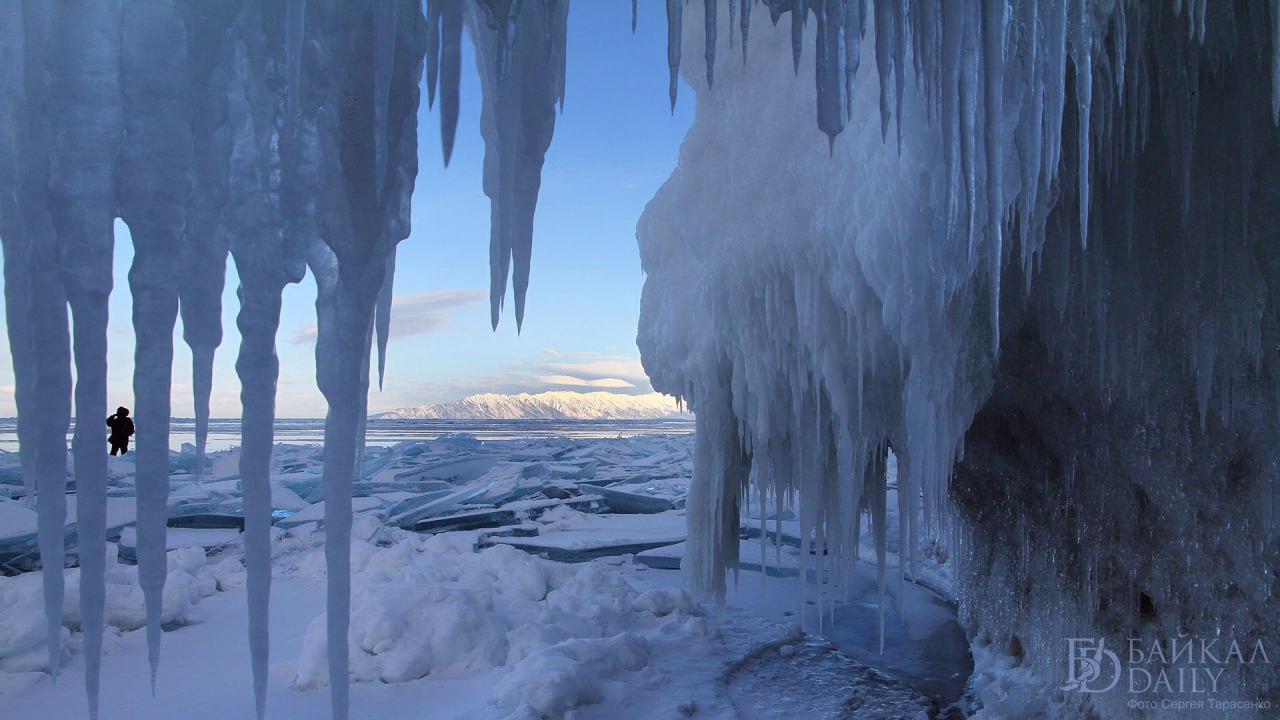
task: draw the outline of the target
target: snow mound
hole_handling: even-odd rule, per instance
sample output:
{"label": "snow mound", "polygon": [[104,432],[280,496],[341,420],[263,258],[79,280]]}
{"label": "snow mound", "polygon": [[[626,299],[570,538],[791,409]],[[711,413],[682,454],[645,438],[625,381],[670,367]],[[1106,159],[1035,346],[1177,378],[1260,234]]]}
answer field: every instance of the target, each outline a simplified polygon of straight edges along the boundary
{"label": "snow mound", "polygon": [[[39,672],[48,670],[48,657],[45,645],[44,598],[40,573],[28,573],[12,577],[0,577],[0,670],[11,672]],[[199,622],[203,619],[198,607],[201,600],[219,591],[240,587],[244,584],[244,571],[239,561],[231,557],[211,564],[200,547],[188,547],[169,551],[167,555],[167,574],[163,593],[161,621],[163,625],[185,625]],[[143,592],[139,584],[137,567],[116,563],[115,546],[111,546],[107,560],[105,624],[121,633],[145,627],[146,621]],[[70,659],[71,653],[65,642],[81,625],[80,602],[80,569],[64,570],[65,593],[63,601],[63,663]]]}
{"label": "snow mound", "polygon": [[510,719],[558,717],[578,705],[600,703],[606,699],[601,681],[616,677],[624,672],[641,670],[647,665],[649,657],[648,645],[644,638],[628,633],[623,633],[602,639],[572,639],[538,651],[521,661],[497,685],[491,701],[498,706],[515,709]]}
{"label": "snow mound", "polygon": [[[422,538],[407,534],[389,548],[355,541],[352,546],[353,596],[348,645],[351,678],[358,682],[405,682],[429,676],[460,677],[503,668],[489,702],[511,712],[510,718],[560,717],[574,707],[603,702],[621,693],[629,676],[649,666],[650,639],[659,634],[696,633],[706,624],[696,622],[700,608],[684,590],[636,590],[619,569],[600,563],[564,565],[537,558],[504,544],[476,550],[474,533],[448,533]],[[322,614],[309,625],[292,682],[295,689],[310,690],[328,685],[326,617]],[[322,566],[318,559],[298,563],[302,572],[320,574]]]}

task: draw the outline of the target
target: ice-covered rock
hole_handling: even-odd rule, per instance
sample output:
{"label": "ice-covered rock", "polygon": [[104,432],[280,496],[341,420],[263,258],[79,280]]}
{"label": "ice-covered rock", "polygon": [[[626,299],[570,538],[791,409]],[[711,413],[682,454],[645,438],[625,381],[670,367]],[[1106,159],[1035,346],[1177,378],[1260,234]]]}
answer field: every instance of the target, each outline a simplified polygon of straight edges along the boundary
{"label": "ice-covered rock", "polygon": [[[890,447],[897,462],[898,547],[913,549],[925,533],[961,553],[963,610],[976,636],[1017,647],[1045,685],[1061,686],[1066,637],[1101,637],[1113,648],[1131,637],[1226,636],[1280,643],[1272,598],[1276,546],[1277,353],[1275,212],[1277,187],[1273,60],[1277,9],[1244,2],[1149,4],[1119,2],[939,3],[908,13],[904,3],[822,3],[809,22],[768,24],[765,6],[754,4],[745,65],[722,32],[704,34],[702,0],[692,1],[683,16],[684,77],[698,94],[698,116],[685,139],[678,167],[647,207],[637,231],[646,277],[638,342],[654,388],[683,396],[698,417],[686,574],[696,585],[723,593],[725,572],[738,561],[739,506],[796,509],[801,539],[827,550],[818,560],[831,568],[854,556],[867,519],[880,557],[889,545],[886,474]],[[844,96],[831,90],[842,69],[835,15],[859,11],[866,59]],[[1231,691],[1279,699],[1275,666],[1245,664],[1233,670]],[[1069,696],[1070,711],[1128,716],[1125,693]],[[710,86],[701,57],[717,57],[714,88]]]}

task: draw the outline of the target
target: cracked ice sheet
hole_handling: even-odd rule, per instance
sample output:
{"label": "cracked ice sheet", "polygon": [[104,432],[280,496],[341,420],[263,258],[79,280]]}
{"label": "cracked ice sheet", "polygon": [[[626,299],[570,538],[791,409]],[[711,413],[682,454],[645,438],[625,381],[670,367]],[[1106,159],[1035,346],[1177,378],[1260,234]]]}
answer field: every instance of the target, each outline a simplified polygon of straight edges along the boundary
{"label": "cracked ice sheet", "polygon": [[684,541],[687,535],[686,521],[682,510],[649,515],[609,514],[590,514],[578,512],[562,506],[539,517],[540,534],[536,537],[494,538],[496,542],[532,548],[550,548],[580,551],[641,544],[664,543],[672,544]]}
{"label": "cracked ice sheet", "polygon": [[[0,498],[0,545],[34,537],[36,532],[36,514],[34,510],[18,502]],[[136,506],[133,498],[107,498],[106,527],[109,535],[136,519]],[[67,495],[67,526],[69,530],[75,524],[77,507],[75,495]]]}

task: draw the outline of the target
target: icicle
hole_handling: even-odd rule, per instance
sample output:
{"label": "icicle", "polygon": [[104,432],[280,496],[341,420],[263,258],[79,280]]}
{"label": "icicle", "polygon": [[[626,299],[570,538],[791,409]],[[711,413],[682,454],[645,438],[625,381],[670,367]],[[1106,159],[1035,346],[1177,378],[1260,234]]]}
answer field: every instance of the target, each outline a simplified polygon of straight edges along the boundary
{"label": "icicle", "polygon": [[[47,355],[38,358],[36,393],[42,405],[52,402],[55,421],[47,426],[50,433],[61,424],[61,436],[45,438],[46,467],[39,469],[39,540],[44,581],[51,675],[58,675],[63,594],[66,470],[65,441],[66,418],[61,413],[70,395],[65,302],[70,304],[75,320],[76,404],[77,428],[73,442],[78,489],[84,489],[84,553],[98,555],[90,559],[84,579],[90,605],[104,596],[105,528],[106,487],[105,425],[98,425],[106,406],[106,305],[111,289],[112,223],[118,203],[116,181],[125,119],[122,77],[121,34],[121,6],[108,4],[83,8],[55,5],[46,16],[33,8],[27,18],[34,45],[48,39],[49,55],[42,66],[49,68],[47,119],[33,114],[32,125],[51,122],[44,160],[49,166],[47,182],[53,233],[37,240],[29,259],[62,274],[57,290],[35,287],[53,281],[42,273],[31,277],[33,340],[37,349],[48,343]],[[92,618],[86,629],[86,690],[92,710],[96,712],[101,633],[101,605],[89,608]],[[163,92],[181,67],[181,57],[169,73],[157,72]],[[54,317],[38,313],[36,295],[57,304],[42,310]],[[157,48],[155,53],[173,65],[168,51],[178,48]],[[163,6],[150,18],[163,26]],[[84,74],[83,67],[101,68],[100,74]],[[37,326],[46,323],[52,325],[50,336]],[[141,489],[144,466],[140,460],[138,478]],[[44,388],[40,378],[47,373],[52,376]],[[28,69],[35,69],[35,57],[28,57]]]}
{"label": "icicle", "polygon": [[[63,530],[65,522],[66,432],[69,421],[70,376],[66,310],[54,243],[45,240],[53,235],[46,199],[48,128],[33,109],[42,107],[47,96],[44,68],[49,9],[45,4],[11,3],[1,7],[0,52],[13,60],[0,67],[0,83],[6,102],[0,109],[0,240],[4,247],[5,281],[6,316],[21,312],[21,321],[9,324],[10,349],[14,360],[25,500],[38,509],[37,544],[41,557],[49,673],[56,679],[61,665]],[[89,683],[91,709],[96,710],[96,693]]]}
{"label": "icicle", "polygon": [[[178,289],[184,341],[191,350],[193,400],[195,419],[196,460],[195,469],[198,481],[204,477],[209,422],[214,356],[222,341],[222,295],[224,290],[227,249],[223,217],[227,196],[227,164],[221,160],[231,154],[231,142],[221,111],[227,101],[229,77],[213,71],[217,56],[195,56],[191,57],[191,72],[196,81],[191,90],[196,109],[192,116],[194,176],[190,196],[186,207],[181,274]],[[187,18],[189,24],[198,23],[212,38],[223,32],[234,17],[224,15],[216,18]]]}
{"label": "icicle", "polygon": [[107,457],[104,453],[105,426],[88,420],[102,413],[107,406],[107,303],[105,297],[98,297],[99,303],[82,297],[74,304],[74,350],[76,371],[75,398],[76,416],[86,418],[86,422],[77,422],[73,442],[77,506],[76,526],[80,575],[80,606],[85,664],[85,685],[91,719],[98,716],[100,674],[106,599],[106,567]]}
{"label": "icicle", "polygon": [[844,29],[844,5],[842,0],[820,0],[817,6],[817,38],[815,70],[815,81],[817,88],[818,127],[828,136],[830,151],[834,152],[834,139],[844,128],[844,114],[848,105],[843,93],[850,78],[842,72],[841,63],[845,59],[840,36]]}
{"label": "icicle", "polygon": [[[751,4],[751,0],[741,0],[740,21],[741,43],[744,67],[747,59],[749,30],[750,26]],[[1280,2],[1280,0],[1275,0],[1276,2]]]}
{"label": "icicle", "polygon": [[14,377],[14,395],[18,413],[17,427],[23,495],[28,502],[36,496],[35,443],[34,431],[35,411],[31,387],[35,371],[29,316],[28,266],[31,240],[24,227],[26,210],[21,200],[26,195],[22,156],[38,146],[27,126],[26,61],[28,38],[43,40],[43,31],[34,28],[28,33],[24,19],[24,4],[9,3],[0,5],[0,54],[11,60],[0,64],[0,96],[8,99],[0,108],[0,244],[3,248],[5,317]]}
{"label": "icicle", "polygon": [[728,25],[730,31],[728,36],[730,50],[734,48],[734,36],[733,29],[735,25],[738,5],[737,4],[737,0],[728,0],[728,12],[729,10]]}
{"label": "icicle", "polygon": [[441,16],[441,54],[439,68],[440,78],[439,82],[441,101],[441,131],[444,165],[448,166],[454,145],[459,112],[459,93],[461,66],[462,0],[434,0],[439,4]]}
{"label": "icicle", "polygon": [[326,604],[326,632],[332,716],[336,720],[347,720],[349,707],[348,666],[348,633],[350,618],[350,595],[351,575],[350,552],[352,513],[350,500],[357,430],[358,400],[356,388],[361,352],[366,349],[363,339],[367,334],[367,324],[360,323],[361,311],[345,303],[340,290],[337,331],[338,343],[334,386],[325,394],[330,407],[325,427],[325,451],[323,477],[325,497],[325,553],[327,573]]}
{"label": "icicle", "polygon": [[395,58],[396,48],[397,14],[395,2],[384,1],[373,3],[374,109],[375,181],[376,195],[380,200],[386,178],[387,148],[387,105],[389,101],[392,70]]}
{"label": "icicle", "polygon": [[[214,385],[214,355],[223,341],[223,289],[227,264],[227,241],[218,228],[218,220],[212,210],[220,201],[209,202],[216,191],[209,186],[216,181],[197,174],[195,196],[201,198],[193,203],[187,214],[186,260],[182,280],[178,288],[179,309],[182,314],[182,339],[191,350],[191,384],[196,416],[196,481],[205,480],[205,452],[209,438],[209,401]],[[197,168],[203,167],[197,160]],[[196,142],[199,150],[202,143]]]}
{"label": "icicle", "polygon": [[892,45],[894,35],[892,26],[894,9],[890,0],[876,0],[874,9],[875,17],[875,52],[877,68],[880,79],[880,96],[879,101],[882,139],[887,138],[890,111],[889,104],[892,61],[895,51]]}
{"label": "icicle", "polygon": [[[553,134],[556,116],[555,107],[564,87],[563,53],[567,28],[567,7],[562,4],[540,10],[554,15],[550,18],[535,17],[535,12],[525,12],[509,51],[520,61],[513,63],[508,78],[495,71],[492,60],[497,38],[477,22],[472,24],[477,43],[477,62],[481,70],[483,101],[481,124],[486,147],[485,166],[485,192],[491,198],[490,277],[491,322],[495,330],[506,293],[507,276],[510,270],[514,294],[517,331],[522,327],[531,260],[533,223],[541,180],[542,164]],[[548,21],[554,27],[550,39],[543,29]]]}
{"label": "icicle", "polygon": [[69,425],[71,384],[69,365],[70,355],[65,294],[55,269],[57,261],[50,243],[37,243],[31,257],[31,299],[30,312],[35,360],[41,371],[35,374],[34,394],[42,399],[34,416],[36,441],[35,453],[37,498],[37,540],[42,566],[42,589],[44,595],[49,671],[54,678],[59,674],[62,650],[61,644],[66,503],[65,495],[67,475],[66,432]]}
{"label": "icicle", "polygon": [[[53,217],[34,208],[22,208],[29,250],[27,257],[29,324],[36,371],[32,384],[35,409],[37,532],[45,606],[45,628],[50,676],[57,679],[61,665],[63,621],[63,570],[65,563],[64,535],[67,524],[67,432],[70,416],[70,355],[67,315],[67,296],[60,276],[58,243],[46,240],[56,232],[70,234],[72,227],[56,228],[49,220],[68,220],[66,212]],[[85,132],[88,106],[76,97],[74,64],[111,55],[110,46],[88,40],[94,20],[102,20],[103,33],[111,31],[110,15],[78,18],[51,9],[49,16],[32,7],[24,28],[34,38],[50,37],[50,55],[46,60],[44,42],[28,42],[27,68],[52,66],[47,102],[64,112],[54,116],[57,126],[46,135],[41,122],[32,122],[28,131],[49,143],[53,132],[66,131],[68,140],[47,150],[74,154],[92,133]],[[36,177],[26,178],[66,192],[62,197],[80,209],[89,206],[102,189],[91,176],[82,188],[70,186],[65,177],[37,170]],[[46,99],[44,85],[28,85],[28,103]],[[106,128],[118,115],[118,101],[104,109]],[[47,197],[40,188],[27,187],[26,198]],[[114,90],[114,75],[107,73],[105,90]],[[61,28],[55,43],[51,30]],[[119,14],[115,14],[115,30],[119,32]],[[56,82],[66,78],[67,87]]]}
{"label": "icicle", "polygon": [[903,2],[896,2],[893,8],[893,27],[894,37],[893,42],[894,60],[896,136],[897,146],[900,155],[902,144],[903,109],[903,101],[905,89],[907,38],[907,5]]}
{"label": "icicle", "polygon": [[438,79],[440,74],[441,36],[441,11],[439,2],[435,0],[424,0],[424,14],[427,28],[425,58],[425,77],[427,85],[428,110],[434,106]]}
{"label": "icicle", "polygon": [[636,32],[637,24],[638,0],[632,0],[631,7],[632,5],[631,20],[631,30],[633,34]]}
{"label": "icicle", "polygon": [[1280,0],[1271,0],[1270,7],[1272,38],[1272,63],[1271,68],[1272,78],[1272,107],[1273,121],[1276,125],[1280,125]]}
{"label": "icicle", "polygon": [[884,451],[882,447],[877,447],[874,451],[870,476],[872,495],[870,499],[871,513],[877,563],[876,571],[878,588],[880,648],[880,652],[884,653],[885,633],[885,586],[887,529],[886,524],[886,488]]}
{"label": "icicle", "polygon": [[[183,18],[175,2],[125,3],[119,81],[126,103],[118,185],[119,214],[128,225],[135,254],[129,275],[136,343],[133,376],[136,432],[137,546],[139,583],[146,601],[148,651],[153,693],[159,665],[164,588],[168,570],[166,547],[169,489],[169,422],[172,414],[171,401],[173,338],[179,303],[179,272],[186,236],[186,202],[192,190],[194,173],[194,111]],[[99,222],[109,229],[114,205],[103,207]],[[185,100],[178,107],[154,101],[155,96]],[[110,276],[109,258],[97,270]],[[72,289],[68,287],[74,313],[76,305]]]}
{"label": "icicle", "polygon": [[798,74],[801,54],[803,47],[803,32],[807,13],[805,0],[801,0],[792,4],[791,11],[791,46],[794,71]]}
{"label": "icicle", "polygon": [[[943,117],[957,118],[961,116],[962,95],[962,41],[965,23],[961,3],[944,3],[942,7],[942,55],[940,60],[942,93],[941,112]],[[964,196],[965,187],[962,182],[963,162],[963,147],[961,123],[952,121],[944,126],[944,157],[947,170],[947,238],[953,241],[960,236],[959,224],[962,212],[971,207]]]}
{"label": "icicle", "polygon": [[[968,259],[972,265],[975,258],[979,232],[978,213],[980,207],[978,182],[979,134],[979,114],[981,105],[978,97],[981,81],[979,60],[975,48],[966,48],[961,57],[960,84],[960,135],[961,161],[967,208]],[[975,27],[976,19],[966,13],[965,30],[966,44],[975,42],[974,36],[980,34],[980,27]]]}
{"label": "icicle", "polygon": [[717,0],[704,0],[704,20],[705,42],[704,56],[706,68],[706,76],[708,88],[714,87],[714,70],[717,34]]}
{"label": "icicle", "polygon": [[909,475],[904,472],[904,466],[899,456],[894,455],[895,467],[895,477],[897,486],[898,536],[899,571],[898,576],[898,613],[900,618],[905,616],[905,607],[907,568],[910,562],[913,577],[915,572],[915,545],[913,515],[913,494]]}
{"label": "icicle", "polygon": [[[301,75],[303,46],[305,33],[306,0],[287,0],[286,11],[286,62],[288,77],[288,119],[291,127],[296,126],[301,97]],[[391,3],[379,3],[380,7]]]}
{"label": "icicle", "polygon": [[352,477],[354,483],[362,479],[367,447],[366,443],[367,433],[368,409],[368,399],[370,383],[371,367],[370,357],[374,339],[378,307],[376,299],[373,311],[373,321],[369,325],[368,333],[364,342],[364,350],[359,379],[359,411],[357,421],[356,452],[354,470]]}
{"label": "icicle", "polygon": [[[388,257],[397,242],[409,234],[408,202],[417,160],[416,126],[417,108],[400,102],[388,105],[387,128],[404,129],[388,135],[388,190],[381,204],[365,188],[345,186],[342,190],[352,203],[344,222],[338,223],[321,237],[328,251],[313,242],[308,249],[308,262],[317,276],[317,381],[328,403],[323,474],[326,581],[326,639],[331,711],[334,720],[346,720],[350,712],[348,651],[351,599],[351,491],[356,462],[363,394],[367,387],[372,328],[379,291],[386,282]],[[451,69],[447,60],[456,53],[458,33],[450,30],[450,12],[461,9],[457,2],[442,6],[442,104],[445,114],[456,95],[456,66]],[[420,68],[399,66],[413,56],[409,52],[397,53],[390,96],[415,92]],[[348,183],[358,183],[363,175],[347,165],[367,168],[368,154],[342,152],[339,177]],[[363,69],[375,60],[358,48],[348,61]],[[541,24],[526,24],[541,37]],[[512,65],[513,77],[522,70],[517,63]],[[413,36],[401,32],[402,41]],[[476,28],[479,35],[492,34]],[[401,16],[400,23],[413,20]]]}
{"label": "icicle", "polygon": [[673,114],[675,108],[678,86],[679,75],[678,75],[681,57],[681,41],[683,0],[666,0],[666,7],[668,27],[668,43],[667,54],[670,80],[669,85],[669,95],[671,107]]}
{"label": "icicle", "polygon": [[382,390],[384,381],[387,347],[389,337],[393,296],[396,251],[393,247],[388,256],[386,263],[386,273],[377,300],[375,308],[375,327],[377,335],[378,365],[378,388]]}
{"label": "icicle", "polygon": [[1087,28],[1083,27],[1083,18],[1081,30],[1083,47],[1078,48],[1075,56],[1076,66],[1076,90],[1078,109],[1078,138],[1077,142],[1078,162],[1078,184],[1079,228],[1081,247],[1087,248],[1088,240],[1090,204],[1091,200],[1090,189],[1090,132],[1093,89],[1092,50],[1087,44],[1089,40]]}
{"label": "icicle", "polygon": [[865,18],[865,0],[855,0],[845,3],[843,37],[845,52],[845,115],[852,115],[853,109],[853,102],[854,84],[861,59],[861,40]]}
{"label": "icicle", "polygon": [[[29,202],[17,209],[21,225],[13,225],[4,217],[5,275],[20,271],[27,280],[25,309],[28,320],[31,364],[30,397],[40,401],[28,404],[23,422],[29,433],[23,452],[31,458],[32,474],[37,509],[37,542],[41,560],[48,671],[56,679],[60,671],[62,651],[61,645],[67,465],[66,434],[70,417],[71,376],[66,298],[58,268],[57,244],[46,240],[54,234],[45,193],[49,180],[48,163],[31,162],[29,175],[21,180],[20,197],[28,201],[38,198],[44,202]],[[27,2],[20,28],[26,37],[25,66],[37,82],[27,81],[28,104],[38,108],[58,87],[45,87],[43,74],[30,69],[46,67],[45,39],[53,23],[48,7]],[[23,150],[34,160],[49,149],[49,131],[45,122],[30,122]],[[85,676],[91,707],[96,709],[96,679]],[[9,268],[9,259],[25,259],[25,267]],[[63,105],[71,104],[73,93],[64,90]],[[83,31],[83,23],[73,23],[72,32]],[[97,668],[96,656],[87,671]]]}
{"label": "icicle", "polygon": [[[269,659],[268,614],[271,580],[271,551],[270,540],[272,505],[270,466],[274,440],[275,400],[279,363],[275,353],[275,338],[279,324],[282,285],[249,281],[249,285],[242,283],[238,292],[241,308],[236,322],[242,337],[236,368],[241,384],[241,451],[239,462],[245,514],[244,549],[248,596],[248,631],[256,710],[259,720],[265,717]],[[241,266],[241,276],[252,278],[256,273],[254,269]]]}
{"label": "icicle", "polygon": [[1001,275],[1003,266],[1003,163],[1005,138],[1003,105],[1007,16],[1005,0],[987,0],[984,7],[983,26],[983,60],[985,68],[984,119],[987,184],[987,232],[992,243],[990,265],[992,349],[993,356],[998,354],[1000,337],[999,316]]}
{"label": "icicle", "polygon": [[335,360],[337,353],[337,340],[336,327],[338,312],[337,290],[338,280],[337,260],[331,249],[318,237],[314,237],[309,245],[307,263],[316,284],[317,294],[315,303],[317,322],[317,332],[315,354],[317,385],[323,394],[333,391],[337,382]]}

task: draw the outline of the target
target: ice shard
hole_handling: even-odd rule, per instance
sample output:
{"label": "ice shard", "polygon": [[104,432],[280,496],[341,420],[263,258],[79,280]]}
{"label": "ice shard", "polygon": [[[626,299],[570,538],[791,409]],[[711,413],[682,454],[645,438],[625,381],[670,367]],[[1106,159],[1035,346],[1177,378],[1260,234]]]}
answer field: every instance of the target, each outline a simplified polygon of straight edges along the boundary
{"label": "ice shard", "polygon": [[29,499],[35,497],[34,407],[31,387],[34,370],[28,299],[29,290],[27,269],[30,238],[24,230],[25,157],[34,143],[29,136],[26,72],[27,38],[38,33],[27,34],[24,21],[25,4],[8,2],[0,11],[3,15],[0,33],[0,94],[10,99],[0,110],[0,245],[3,249],[5,318],[15,382],[14,396],[19,413],[17,426],[24,495]]}
{"label": "ice shard", "polygon": [[[437,15],[439,26],[439,55],[437,63],[439,77],[438,81],[441,99],[440,114],[441,137],[444,163],[447,168],[451,157],[455,138],[459,112],[459,95],[464,7],[463,0],[427,0],[429,10],[428,19],[432,28],[430,38],[434,37]],[[435,73],[428,70],[428,79],[435,77]],[[433,51],[427,58],[435,58]]]}
{"label": "ice shard", "polygon": [[[26,315],[28,333],[9,328],[11,338],[24,346],[15,350],[15,363],[24,363],[28,403],[23,433],[24,472],[32,473],[23,479],[26,491],[34,494],[39,513],[37,532],[41,563],[54,569],[43,574],[49,673],[56,677],[61,664],[62,568],[64,562],[63,531],[67,464],[65,437],[70,415],[69,339],[65,295],[58,267],[58,249],[48,203],[50,172],[47,157],[51,134],[43,115],[50,101],[50,82],[44,70],[48,55],[50,16],[47,8],[33,3],[5,8],[19,35],[6,33],[2,52],[14,63],[4,71],[5,84],[15,91],[12,103],[0,118],[0,147],[13,164],[0,179],[0,208],[7,277],[20,272],[24,278],[13,292],[6,288],[6,300],[19,294],[17,306]],[[15,379],[24,374],[15,368]]]}
{"label": "ice shard", "polygon": [[[169,428],[174,326],[178,310],[178,281],[186,234],[186,212],[194,171],[192,100],[184,18],[174,0],[148,0],[123,6],[120,48],[120,90],[125,106],[118,199],[120,216],[129,226],[135,256],[129,275],[136,343],[134,363],[134,414],[137,429],[136,476],[138,491],[139,578],[147,603],[147,631],[153,690],[159,663],[163,587],[167,573],[165,542],[169,489]],[[105,265],[94,269],[100,276],[110,277],[110,254]],[[105,316],[103,312],[101,352],[105,353]],[[100,437],[92,454],[101,459]],[[99,402],[105,402],[105,384]],[[109,223],[110,208],[103,214]]]}
{"label": "ice shard", "polygon": [[[87,603],[102,597],[104,580],[106,479],[105,428],[97,419],[106,417],[106,303],[112,288],[113,222],[117,208],[117,162],[124,138],[126,101],[121,83],[122,8],[108,5],[84,9],[53,5],[48,15],[48,50],[51,63],[48,100],[53,139],[49,151],[49,191],[62,285],[74,318],[75,402],[76,428],[73,442],[75,471],[85,542]],[[66,478],[59,477],[51,493],[40,490],[42,534],[41,556],[45,579],[45,598],[49,606],[49,637],[51,646],[57,642],[62,613],[62,553],[52,551],[63,543],[65,513],[62,504]],[[101,646],[100,611],[92,607],[86,631],[87,670],[86,683],[91,713],[96,712],[98,660]],[[50,649],[50,671],[56,675],[58,659]],[[58,496],[47,520],[44,505]],[[85,66],[100,68],[100,73],[82,73]]]}
{"label": "ice shard", "polygon": [[[555,128],[556,104],[563,99],[568,2],[538,1],[526,3],[518,18],[503,33],[491,27],[479,8],[469,14],[469,25],[477,51],[483,97],[481,129],[485,142],[484,191],[491,198],[490,281],[491,324],[496,329],[506,293],[508,278],[512,281],[517,327],[522,326],[533,242],[533,222],[541,179],[542,165]],[[503,64],[503,58],[510,56],[513,61]]]}
{"label": "ice shard", "polygon": [[[303,235],[312,227],[308,210],[313,205],[319,181],[310,147],[315,138],[315,104],[307,101],[308,79],[300,69],[297,84],[284,87],[262,74],[237,72],[229,88],[226,119],[231,137],[225,220],[227,243],[240,279],[237,325],[242,339],[235,367],[241,384],[241,433],[240,476],[244,499],[245,564],[247,572],[248,638],[258,718],[264,717],[269,656],[268,617],[271,577],[271,502],[270,467],[274,434],[276,384],[279,372],[275,343],[284,286],[301,280],[305,267]],[[252,5],[240,14],[232,31],[240,37],[232,63],[288,65],[287,40],[271,32],[283,22],[279,8]],[[291,103],[296,103],[296,112],[290,113]]]}
{"label": "ice shard", "polygon": [[386,364],[387,346],[390,336],[391,322],[391,316],[394,293],[394,278],[396,253],[394,247],[387,256],[385,275],[382,281],[377,300],[375,314],[375,326],[377,341],[378,367],[378,385],[380,391],[383,386]]}
{"label": "ice shard", "polygon": [[[328,663],[333,718],[344,720],[349,714],[347,638],[350,608],[351,483],[355,471],[359,426],[367,384],[370,344],[378,296],[388,275],[388,260],[396,243],[409,234],[409,204],[417,171],[417,108],[427,32],[416,0],[397,1],[395,37],[386,125],[387,183],[379,194],[374,177],[377,171],[371,130],[375,115],[372,98],[360,93],[378,62],[368,47],[358,43],[333,43],[328,46],[335,66],[345,69],[327,88],[336,101],[322,105],[316,135],[320,147],[339,149],[319,154],[316,177],[337,178],[316,188],[319,224],[327,229],[321,236],[332,258],[315,245],[308,253],[313,268],[324,268],[327,278],[318,280],[317,306],[321,311],[317,344],[334,350],[324,363],[317,362],[317,380],[330,406],[325,425],[324,487],[327,577],[326,603]],[[322,39],[371,32],[375,21],[368,7],[345,6],[316,29]],[[443,24],[441,46],[452,44],[450,28]],[[337,100],[354,96],[363,100],[351,105]],[[449,69],[442,67],[442,83],[448,82]],[[442,85],[446,101],[451,92]],[[450,56],[446,49],[441,63]]]}
{"label": "ice shard", "polygon": [[185,242],[180,271],[179,302],[184,340],[192,354],[192,381],[195,418],[196,478],[203,478],[207,443],[214,356],[223,339],[222,304],[227,258],[226,227],[222,217],[226,202],[231,136],[227,116],[230,80],[225,69],[231,51],[226,40],[237,10],[218,4],[195,4],[185,8],[188,27],[201,28],[201,32],[189,34],[188,47],[191,78],[194,168],[190,198],[186,211]]}

